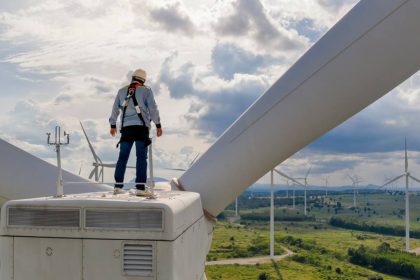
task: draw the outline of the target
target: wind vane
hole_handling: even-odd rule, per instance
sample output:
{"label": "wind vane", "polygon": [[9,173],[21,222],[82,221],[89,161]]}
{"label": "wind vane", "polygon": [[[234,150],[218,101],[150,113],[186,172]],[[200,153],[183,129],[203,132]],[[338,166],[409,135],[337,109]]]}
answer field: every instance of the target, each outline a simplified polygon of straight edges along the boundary
{"label": "wind vane", "polygon": [[62,197],[63,195],[63,180],[62,176],[61,159],[60,148],[61,150],[61,145],[68,145],[70,142],[70,134],[66,133],[64,130],[64,134],[65,142],[61,142],[61,127],[56,125],[55,130],[55,141],[51,143],[51,133],[47,133],[47,144],[50,145],[55,145],[55,149],[57,156],[58,177],[57,182],[57,192],[56,197]]}

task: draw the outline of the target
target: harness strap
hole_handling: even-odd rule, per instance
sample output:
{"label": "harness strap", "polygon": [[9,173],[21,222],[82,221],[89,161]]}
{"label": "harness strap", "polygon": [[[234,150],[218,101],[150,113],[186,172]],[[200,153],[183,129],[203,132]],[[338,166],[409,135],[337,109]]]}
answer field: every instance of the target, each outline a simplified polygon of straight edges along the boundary
{"label": "harness strap", "polygon": [[[137,87],[142,86],[138,83],[131,83],[128,88],[127,91],[127,95],[122,105],[122,111],[121,124],[121,128],[122,130],[124,126],[124,122],[126,111],[130,98],[132,99],[135,107],[136,112],[143,126],[147,125],[146,124],[143,117],[141,113],[141,110],[138,104],[138,102],[135,95]],[[117,146],[118,148],[118,143]]]}
{"label": "harness strap", "polygon": [[132,97],[133,102],[138,116],[145,127],[146,124],[143,117],[141,113],[141,110],[138,104],[135,94],[133,94]]}

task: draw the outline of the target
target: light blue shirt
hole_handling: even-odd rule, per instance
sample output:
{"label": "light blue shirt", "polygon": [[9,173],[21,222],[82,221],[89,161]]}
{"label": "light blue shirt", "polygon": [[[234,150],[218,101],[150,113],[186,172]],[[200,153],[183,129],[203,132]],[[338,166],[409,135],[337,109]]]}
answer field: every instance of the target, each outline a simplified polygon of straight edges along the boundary
{"label": "light blue shirt", "polygon": [[[137,86],[135,94],[139,107],[140,107],[142,116],[145,122],[145,124],[142,123],[136,111],[132,98],[130,98],[127,107],[125,115],[124,123],[124,127],[128,126],[139,125],[146,125],[150,130],[151,126],[151,121],[153,121],[156,125],[160,125],[160,120],[159,111],[156,104],[152,90],[148,87],[143,85],[144,86]],[[125,99],[127,95],[128,85],[119,90],[115,99],[112,109],[111,115],[109,119],[110,126],[116,126],[117,120],[122,108]]]}

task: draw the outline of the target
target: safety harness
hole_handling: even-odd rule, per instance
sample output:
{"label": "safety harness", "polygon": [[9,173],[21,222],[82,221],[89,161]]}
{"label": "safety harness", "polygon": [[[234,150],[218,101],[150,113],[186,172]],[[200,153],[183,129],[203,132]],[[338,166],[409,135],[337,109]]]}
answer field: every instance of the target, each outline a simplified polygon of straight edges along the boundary
{"label": "safety harness", "polygon": [[[141,109],[139,105],[135,95],[137,87],[143,86],[142,84],[138,83],[132,83],[128,86],[127,90],[127,94],[123,103],[120,108],[122,110],[121,123],[121,134],[123,133],[124,123],[125,116],[128,105],[130,99],[132,99],[135,107],[136,112],[141,122],[145,128],[146,124],[143,117],[141,113]],[[116,146],[118,148],[121,141],[121,138],[120,140]]]}
{"label": "safety harness", "polygon": [[135,95],[137,87],[142,86],[140,83],[131,83],[128,88],[127,90],[127,94],[124,101],[122,105],[122,109],[121,130],[123,127],[126,111],[130,98],[132,99],[135,107],[136,112],[142,123],[144,127],[145,126],[145,122],[143,117],[141,113],[141,109],[139,105]]}

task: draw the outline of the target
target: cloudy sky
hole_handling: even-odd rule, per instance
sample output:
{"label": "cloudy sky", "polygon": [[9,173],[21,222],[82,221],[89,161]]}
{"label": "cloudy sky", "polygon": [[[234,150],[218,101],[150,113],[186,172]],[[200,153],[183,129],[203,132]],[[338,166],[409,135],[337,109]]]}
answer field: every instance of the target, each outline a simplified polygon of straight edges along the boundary
{"label": "cloudy sky", "polygon": [[[77,0],[16,0],[0,2],[0,101],[3,105],[0,114],[0,137],[50,162],[55,163],[54,150],[46,145],[46,133],[59,124],[71,134],[71,145],[63,149],[64,168],[87,177],[91,170],[92,157],[79,125],[79,120],[83,122],[97,152],[104,162],[116,161],[118,151],[115,147],[117,140],[109,135],[108,119],[116,91],[127,82],[132,70],[141,67],[148,71],[148,84],[152,87],[161,112],[164,135],[154,143],[155,175],[166,178],[177,177],[180,173],[164,170],[165,167],[186,168],[196,155],[205,151],[226,128],[262,93],[276,80],[313,44],[350,9],[356,4],[357,0],[247,0],[215,1]],[[350,184],[346,174],[356,174],[367,183],[382,184],[385,177],[400,174],[403,170],[404,136],[408,139],[411,172],[420,176],[420,123],[420,74],[418,73],[403,84],[363,111],[282,163],[280,168],[293,176],[301,176],[312,165],[311,184],[322,184],[327,176],[331,185]],[[106,170],[107,180],[112,180],[112,170]]]}

